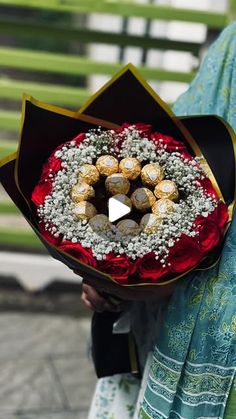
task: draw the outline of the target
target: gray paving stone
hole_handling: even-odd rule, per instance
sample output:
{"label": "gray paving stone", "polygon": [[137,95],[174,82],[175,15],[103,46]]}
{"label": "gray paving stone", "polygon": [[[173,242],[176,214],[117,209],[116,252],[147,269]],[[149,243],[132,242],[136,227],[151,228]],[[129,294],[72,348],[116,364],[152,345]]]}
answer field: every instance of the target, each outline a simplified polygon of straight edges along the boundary
{"label": "gray paving stone", "polygon": [[0,359],[11,358],[27,358],[36,359],[44,357],[48,355],[62,355],[71,352],[78,356],[85,356],[88,342],[90,322],[90,318],[84,318],[80,319],[69,317],[54,315],[31,313],[24,314],[10,313],[0,314]]}
{"label": "gray paving stone", "polygon": [[89,336],[90,318],[75,318],[59,315],[23,313],[0,313],[0,419],[87,419],[87,414],[96,380],[92,363],[88,361],[86,351]]}
{"label": "gray paving stone", "polygon": [[4,361],[0,361],[0,411],[15,411],[33,409],[54,409],[63,409],[63,398],[62,400],[60,389],[47,361],[32,361],[25,359],[24,360]]}
{"label": "gray paving stone", "polygon": [[87,360],[71,357],[72,358],[55,359],[53,362],[55,366],[58,376],[63,388],[70,408],[73,409],[84,409],[89,407],[95,385],[96,380],[94,370],[92,363]]}
{"label": "gray paving stone", "polygon": [[7,414],[7,416],[4,415],[6,414],[0,412],[0,419],[87,419],[87,411],[74,412],[66,411],[50,413],[44,412],[46,411],[39,413],[22,413],[24,414],[19,413],[19,414],[15,413]]}

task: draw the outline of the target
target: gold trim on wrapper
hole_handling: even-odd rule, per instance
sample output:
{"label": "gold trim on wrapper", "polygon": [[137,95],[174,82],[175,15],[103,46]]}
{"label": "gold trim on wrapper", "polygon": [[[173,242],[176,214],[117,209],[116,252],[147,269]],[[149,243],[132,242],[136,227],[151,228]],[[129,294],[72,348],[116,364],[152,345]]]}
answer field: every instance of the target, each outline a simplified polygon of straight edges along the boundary
{"label": "gold trim on wrapper", "polygon": [[0,160],[0,167],[2,167],[8,163],[14,160],[16,160],[17,154],[16,152],[13,153],[7,156]]}

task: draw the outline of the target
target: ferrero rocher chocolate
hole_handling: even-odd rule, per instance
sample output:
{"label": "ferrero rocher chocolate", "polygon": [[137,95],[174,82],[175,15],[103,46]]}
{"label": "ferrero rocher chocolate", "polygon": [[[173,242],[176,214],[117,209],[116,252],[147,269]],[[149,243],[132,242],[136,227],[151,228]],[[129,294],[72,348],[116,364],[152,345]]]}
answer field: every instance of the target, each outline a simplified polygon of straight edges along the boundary
{"label": "ferrero rocher chocolate", "polygon": [[107,216],[103,214],[97,214],[89,220],[89,223],[94,232],[101,233],[112,229],[112,225]]}
{"label": "ferrero rocher chocolate", "polygon": [[89,164],[85,164],[79,168],[79,179],[85,182],[89,185],[92,185],[98,182],[99,180],[99,173],[97,169],[94,165]]}
{"label": "ferrero rocher chocolate", "polygon": [[97,169],[101,175],[108,176],[114,173],[116,173],[118,172],[119,164],[118,160],[114,157],[110,155],[106,155],[102,156],[97,159],[96,166]]}
{"label": "ferrero rocher chocolate", "polygon": [[148,209],[155,203],[156,199],[153,193],[147,188],[146,188],[142,187],[144,188],[139,188],[134,191],[131,196],[131,200],[135,208],[141,211],[144,211]]}
{"label": "ferrero rocher chocolate", "polygon": [[77,219],[84,220],[88,220],[96,215],[97,211],[94,205],[89,202],[85,201],[83,201],[76,203],[76,204],[73,212]]}
{"label": "ferrero rocher chocolate", "polygon": [[158,200],[157,200],[152,207],[152,212],[157,215],[157,216],[162,217],[171,212],[174,210],[174,202],[169,199],[163,198]]}
{"label": "ferrero rocher chocolate", "polygon": [[173,181],[167,180],[163,180],[157,185],[156,186],[154,190],[154,193],[157,198],[166,198],[174,201],[175,200],[178,198],[179,194],[178,195],[178,190],[176,185]]}
{"label": "ferrero rocher chocolate", "polygon": [[130,208],[132,208],[132,202],[130,198],[124,194],[117,194],[112,197],[117,200],[123,204],[129,207]]}
{"label": "ferrero rocher chocolate", "polygon": [[93,187],[82,181],[80,183],[80,180],[77,184],[72,187],[71,192],[71,198],[73,202],[77,203],[83,201],[88,200],[95,196],[95,192],[93,188]]}
{"label": "ferrero rocher chocolate", "polygon": [[105,186],[108,192],[113,195],[119,194],[123,194],[126,195],[129,191],[130,187],[130,183],[128,179],[124,177],[124,175],[119,173],[115,173],[107,177],[106,181],[105,182]]}
{"label": "ferrero rocher chocolate", "polygon": [[141,165],[138,159],[130,157],[128,157],[121,160],[119,166],[119,171],[127,178],[131,180],[135,180],[140,174],[141,170]]}
{"label": "ferrero rocher chocolate", "polygon": [[158,215],[152,213],[148,213],[143,216],[140,222],[140,226],[143,231],[148,234],[154,233],[157,232],[158,229],[160,225],[161,219]]}
{"label": "ferrero rocher chocolate", "polygon": [[162,167],[157,163],[149,163],[151,164],[147,164],[142,168],[141,173],[141,177],[142,181],[147,185],[152,186],[158,185],[157,184],[164,179],[164,171]]}
{"label": "ferrero rocher chocolate", "polygon": [[138,224],[134,221],[131,219],[127,219],[120,221],[117,225],[117,227],[119,231],[122,235],[134,235],[132,236],[139,234],[140,230],[140,228]]}

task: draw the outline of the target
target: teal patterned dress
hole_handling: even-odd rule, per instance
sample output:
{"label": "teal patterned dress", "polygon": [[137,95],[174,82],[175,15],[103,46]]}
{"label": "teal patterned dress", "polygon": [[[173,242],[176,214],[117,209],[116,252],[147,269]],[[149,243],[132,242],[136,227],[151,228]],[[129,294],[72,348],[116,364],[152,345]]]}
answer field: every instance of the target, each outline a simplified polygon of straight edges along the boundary
{"label": "teal patterned dress", "polygon": [[[234,383],[236,368],[236,215],[235,215],[228,233],[221,259],[217,265],[208,271],[191,273],[180,281],[167,307],[150,304],[134,304],[132,309],[133,329],[138,341],[141,363],[146,365],[142,382],[128,374],[115,376],[99,380],[89,415],[89,419],[138,419],[168,419],[236,419],[236,392]],[[224,117],[236,131],[236,21],[224,30],[216,42],[211,46],[198,74],[186,92],[175,103],[174,112],[179,115],[216,114]]]}

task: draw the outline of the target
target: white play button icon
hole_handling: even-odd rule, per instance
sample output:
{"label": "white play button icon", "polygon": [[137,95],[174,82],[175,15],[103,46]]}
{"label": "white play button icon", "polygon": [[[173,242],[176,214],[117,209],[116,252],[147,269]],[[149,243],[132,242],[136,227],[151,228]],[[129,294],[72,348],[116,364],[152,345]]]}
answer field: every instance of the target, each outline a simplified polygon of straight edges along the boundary
{"label": "white play button icon", "polygon": [[131,208],[123,203],[119,200],[113,197],[111,197],[108,202],[109,220],[111,222],[113,222],[117,220],[130,213],[131,212]]}

